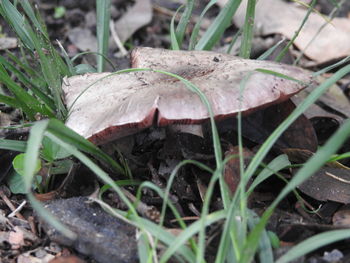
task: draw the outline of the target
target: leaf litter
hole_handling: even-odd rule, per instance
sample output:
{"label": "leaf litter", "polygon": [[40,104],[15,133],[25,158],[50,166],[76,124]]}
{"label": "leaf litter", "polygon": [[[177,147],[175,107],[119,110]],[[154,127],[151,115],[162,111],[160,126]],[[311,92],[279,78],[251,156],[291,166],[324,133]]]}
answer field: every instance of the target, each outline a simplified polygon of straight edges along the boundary
{"label": "leaf litter", "polygon": [[[192,117],[186,123],[192,130],[191,135],[182,128],[173,128],[175,124],[159,127],[155,121],[159,116],[153,116],[150,126],[142,126],[142,131],[130,129],[124,130],[125,134],[118,134],[119,139],[100,146],[107,152],[119,159],[122,152],[136,180],[150,180],[164,189],[171,172],[182,159],[198,160],[210,166],[214,166],[214,160],[209,127],[205,115],[200,120],[201,124],[195,127]],[[341,187],[347,187],[344,164],[350,165],[345,159],[343,167],[325,167],[316,174],[325,175],[330,182],[321,185],[318,179],[305,187],[304,204],[311,209],[323,205],[316,214],[309,214],[300,206],[300,202],[292,196],[281,204],[281,209],[277,209],[268,228],[277,234],[286,248],[308,237],[320,232],[335,229],[340,229],[347,225],[348,209],[337,202],[347,202],[346,191],[343,196],[336,193]],[[289,130],[276,144],[267,161],[290,147],[307,149],[312,154],[317,144],[315,132],[320,145],[328,138],[347,116],[348,104],[344,95],[339,104],[339,88],[336,93],[330,92],[329,97],[315,105],[316,109],[305,113],[299,120],[300,124]],[[194,219],[199,215],[208,180],[210,174],[193,167],[180,170],[169,197],[183,218]],[[243,137],[245,149],[254,152],[276,126],[293,108],[288,100],[271,107],[266,105],[243,117]],[[272,202],[277,191],[283,187],[283,182],[273,176],[257,188],[249,202],[250,207],[257,211],[265,208]],[[224,151],[230,154],[230,150],[237,145],[237,127],[234,114],[227,118],[218,118],[217,122]],[[93,184],[94,178],[87,170],[81,167],[73,173],[74,181],[69,185],[74,191],[74,195],[89,195],[89,185]],[[179,56],[170,55],[159,65],[162,69],[177,73],[189,79],[200,79],[201,75],[196,70],[180,69],[181,61],[177,61]],[[159,74],[151,73],[150,77],[145,74],[139,73],[130,78],[137,83],[141,79],[146,87],[158,81],[158,86],[168,86],[176,89],[185,90],[179,83]],[[334,250],[328,249],[329,253],[322,256],[313,255],[307,259],[322,262],[332,257],[347,260],[346,250]],[[150,191],[146,191],[142,199],[148,205],[159,207],[162,201]],[[239,165],[231,163],[226,169],[229,179],[239,180]],[[42,252],[38,250],[20,254],[19,260],[37,260]],[[125,209],[125,205],[116,197],[108,193],[104,198],[118,208]],[[172,232],[181,232],[176,223],[168,217],[166,225]],[[152,59],[144,61],[152,52],[133,67],[152,67]],[[218,195],[214,195],[211,209],[220,209],[222,205]],[[27,229],[31,229],[28,222],[15,217],[10,220],[14,225],[25,224]],[[201,59],[197,61],[201,68],[209,68],[215,63]],[[152,24],[147,28],[148,32],[162,32],[158,24]],[[152,37],[154,46],[164,43],[164,36]],[[55,254],[57,258],[64,256],[64,251],[53,253],[47,246],[44,251],[50,251],[47,256]],[[325,62],[327,56],[321,56],[313,61],[314,65]],[[153,22],[159,20],[160,11],[153,13]],[[309,190],[317,185],[321,190],[314,194]],[[293,174],[284,170],[282,174],[287,179]],[[91,101],[90,108],[98,108],[98,102]],[[84,182],[77,180],[78,174],[84,174]],[[348,142],[342,149],[343,153],[349,150]],[[135,192],[135,187],[127,187],[131,194]],[[8,259],[8,255],[2,249],[1,256]],[[76,189],[82,188],[86,190],[77,194]],[[272,43],[265,41],[265,50]],[[102,144],[106,138],[104,134],[101,141],[95,141]],[[329,120],[330,127],[326,129],[326,120]],[[12,228],[1,224],[6,231]],[[208,233],[215,235],[214,227]],[[61,192],[60,196],[68,197],[65,192]],[[71,199],[67,199],[62,205],[68,204]],[[335,56],[340,58],[342,53],[338,52]],[[132,43],[137,46],[139,39]],[[116,21],[123,16],[115,16]],[[75,207],[67,207],[67,212]],[[9,173],[5,168],[4,176]],[[296,45],[301,50],[303,45]],[[307,11],[298,7],[303,13]],[[293,48],[291,58],[295,55]],[[22,252],[14,252],[14,256]],[[178,65],[171,64],[174,60]],[[315,130],[310,129],[311,123]],[[300,91],[296,96],[302,96]],[[303,155],[299,150],[297,155]],[[101,118],[94,122],[103,121]],[[166,14],[163,9],[161,15]],[[320,133],[324,137],[321,141]],[[96,242],[92,238],[90,243]],[[215,239],[211,244],[215,246]],[[125,237],[124,241],[131,240]],[[311,56],[305,53],[311,60]],[[13,137],[19,136],[13,133]],[[90,176],[92,180],[86,180]],[[24,246],[21,251],[28,247]],[[126,82],[130,80],[126,77]]]}

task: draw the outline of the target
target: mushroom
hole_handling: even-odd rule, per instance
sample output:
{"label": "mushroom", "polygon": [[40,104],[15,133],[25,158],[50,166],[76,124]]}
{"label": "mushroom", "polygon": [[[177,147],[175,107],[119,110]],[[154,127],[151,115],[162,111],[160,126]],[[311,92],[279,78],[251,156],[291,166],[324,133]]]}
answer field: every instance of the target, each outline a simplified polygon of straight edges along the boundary
{"label": "mushroom", "polygon": [[[160,126],[166,126],[172,124],[200,124],[209,119],[208,111],[201,101],[198,95],[187,89],[184,83],[176,79],[160,73],[145,71],[122,74],[97,73],[75,76],[65,79],[63,86],[67,107],[71,109],[66,125],[89,140],[96,144],[104,144],[108,142],[137,132],[153,125]],[[162,49],[144,48],[136,48],[131,55],[132,67],[138,67],[165,70],[179,75],[189,80],[201,90],[207,97],[211,105],[216,120],[220,120],[234,116],[240,111],[244,114],[248,114],[258,109],[287,100],[306,86],[301,84],[311,82],[311,74],[299,68],[274,62],[243,59],[230,55],[205,51],[171,51]],[[301,81],[297,82],[272,75],[256,71],[257,67],[280,73]],[[251,74],[245,83],[244,90],[240,91],[240,83],[247,74]]]}

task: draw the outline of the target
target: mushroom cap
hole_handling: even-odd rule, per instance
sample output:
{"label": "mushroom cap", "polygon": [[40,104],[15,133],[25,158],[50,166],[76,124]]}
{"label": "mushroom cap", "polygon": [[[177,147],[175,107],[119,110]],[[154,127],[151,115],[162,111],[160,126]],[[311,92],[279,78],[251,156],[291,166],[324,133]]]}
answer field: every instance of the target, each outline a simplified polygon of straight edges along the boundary
{"label": "mushroom cap", "polygon": [[[96,73],[70,77],[64,81],[63,88],[67,107],[71,109],[66,125],[84,137],[97,144],[102,144],[137,132],[152,125],[165,126],[171,124],[199,124],[209,119],[209,113],[197,94],[187,89],[184,83],[176,79],[163,74],[147,71],[111,75],[111,73]],[[179,75],[189,80],[201,90],[207,97],[213,110],[215,119],[219,120],[234,116],[240,111],[247,114],[260,108],[284,101],[306,87],[298,82],[259,72],[254,69],[261,68],[283,74],[306,83],[311,82],[311,74],[307,71],[291,66],[273,62],[242,59],[235,56],[205,51],[173,51],[149,48],[136,48],[132,54],[132,67],[150,68],[168,71]],[[240,92],[240,85],[244,77],[250,74],[245,83],[244,88]],[[77,100],[75,99],[86,90]]]}

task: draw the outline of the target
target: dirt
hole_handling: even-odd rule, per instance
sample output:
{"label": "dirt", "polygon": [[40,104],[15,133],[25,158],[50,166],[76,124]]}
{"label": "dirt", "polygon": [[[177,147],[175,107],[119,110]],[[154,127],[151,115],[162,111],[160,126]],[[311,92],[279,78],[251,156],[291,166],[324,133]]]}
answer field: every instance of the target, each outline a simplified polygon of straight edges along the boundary
{"label": "dirt", "polygon": [[[0,149],[0,178],[5,187],[0,190],[0,262],[51,262],[55,258],[66,258],[68,262],[108,262],[109,252],[102,258],[92,236],[83,236],[83,241],[73,244],[51,236],[53,230],[45,226],[44,230],[27,202],[15,217],[5,217],[15,208],[21,205],[26,199],[24,195],[11,193],[6,186],[6,177],[12,172],[12,161],[16,153]],[[161,188],[165,188],[171,173],[178,163],[185,159],[197,160],[213,168],[215,164],[210,127],[204,124],[204,136],[185,133],[177,133],[165,128],[149,128],[139,133],[100,147],[115,159],[125,161],[128,165],[136,181],[149,180]],[[299,242],[324,231],[349,227],[350,214],[341,201],[335,202],[324,196],[317,198],[300,192],[302,199],[297,199],[294,194],[289,195],[279,206],[270,221],[268,229],[277,234],[281,241],[282,247],[276,250],[276,254],[280,254]],[[86,226],[78,220],[88,220],[89,216],[84,216],[79,211],[101,214],[97,223],[93,221],[88,224],[98,225],[99,231],[109,234],[108,227],[119,222],[112,219],[98,208],[85,204],[86,197],[94,193],[96,185],[101,186],[92,172],[82,165],[78,164],[66,182],[67,174],[56,176],[51,187],[51,195],[37,196],[60,201],[52,201],[54,206],[61,203],[62,206],[52,208],[55,214],[70,211],[69,218],[65,223],[69,225],[73,221],[78,221],[78,226]],[[96,33],[94,18],[94,0],[86,0],[83,5],[78,1],[71,0],[51,1],[40,0],[38,6],[47,26],[52,41],[59,40],[68,52],[69,56],[73,56],[81,52],[71,33],[75,28],[82,28],[92,35]],[[331,120],[332,125],[327,125],[326,120],[303,117],[280,139],[264,162],[267,163],[281,153],[284,148],[304,148],[314,152],[317,147],[317,142],[322,143],[328,139],[345,118],[343,114],[322,103],[317,103],[323,110],[327,109],[329,114],[336,114],[339,118]],[[173,184],[169,197],[183,218],[188,218],[189,223],[198,218],[211,174],[192,165],[180,169]],[[180,4],[175,1],[159,1],[153,1],[153,14],[152,21],[135,32],[125,46],[130,50],[137,46],[145,46],[170,48],[169,27],[172,16]],[[243,119],[244,142],[245,150],[249,153],[245,159],[248,164],[251,157],[271,132],[281,121],[282,116],[287,116],[294,108],[289,101],[280,108],[270,107]],[[260,215],[271,204],[285,184],[279,177],[273,176],[260,185],[254,192],[249,202],[250,208]],[[350,254],[349,239],[319,250],[297,261],[314,263],[329,262],[349,262]],[[217,123],[224,153],[235,153],[238,132],[235,118]],[[163,201],[152,190],[145,190],[142,199],[143,210],[139,213],[157,222]],[[134,229],[129,226],[123,228],[125,236],[113,232],[120,239],[113,242],[125,242],[125,258],[117,256],[115,262],[135,262],[136,246]],[[207,260],[212,263],[218,243],[218,230],[222,225],[219,223],[208,228]],[[229,164],[225,171],[225,177],[233,193],[239,181],[238,164]],[[113,0],[111,13],[114,20],[118,20],[126,11],[134,1]],[[109,57],[118,69],[130,67],[128,57],[122,57],[118,49],[114,47],[109,50]],[[1,138],[25,140],[28,134],[28,129],[23,129],[13,132],[1,131]],[[105,201],[115,208],[126,209],[125,205],[114,193],[108,192],[104,194]],[[15,122],[20,119],[20,113],[1,104],[1,117],[8,118]],[[222,200],[217,186],[210,207],[211,212],[222,208]],[[165,226],[178,231],[179,226],[170,213],[166,215]],[[226,36],[216,49],[228,44],[233,32],[238,29],[231,25]],[[67,9],[63,18],[54,18],[55,6],[63,6]],[[77,63],[95,64],[95,56],[87,55],[78,59]],[[320,1],[319,11],[329,12],[328,1]],[[133,197],[136,193],[137,187],[129,186],[124,189]],[[114,246],[121,247],[108,239],[101,241],[110,249]],[[210,22],[219,10],[216,6],[206,19]],[[1,20],[3,33],[13,36],[8,27]],[[282,172],[282,176],[288,180],[294,173],[287,170]],[[199,3],[194,13],[198,16],[203,7],[203,3]],[[269,36],[259,39],[271,46]],[[350,146],[348,141],[340,152],[347,152]],[[73,197],[74,205],[61,200]],[[345,7],[340,13],[342,17],[349,12]],[[71,209],[81,205],[86,205],[90,208]],[[308,213],[307,209],[311,210],[321,208],[315,213]],[[111,174],[116,179],[125,179],[116,174]],[[293,59],[294,47],[288,55]],[[271,116],[276,112],[280,114],[272,120]],[[111,172],[110,168],[101,165],[106,171]],[[94,230],[88,229],[80,230],[87,233]],[[14,49],[14,54],[20,54],[19,49]],[[349,161],[345,160],[342,165],[349,165]],[[78,40],[88,42],[88,37]],[[327,185],[322,185],[323,189],[327,191]],[[348,85],[342,87],[348,92]],[[118,148],[124,157],[119,156]],[[57,245],[56,241],[66,245]],[[68,256],[74,257],[68,260]],[[263,52],[259,51],[256,56]]]}

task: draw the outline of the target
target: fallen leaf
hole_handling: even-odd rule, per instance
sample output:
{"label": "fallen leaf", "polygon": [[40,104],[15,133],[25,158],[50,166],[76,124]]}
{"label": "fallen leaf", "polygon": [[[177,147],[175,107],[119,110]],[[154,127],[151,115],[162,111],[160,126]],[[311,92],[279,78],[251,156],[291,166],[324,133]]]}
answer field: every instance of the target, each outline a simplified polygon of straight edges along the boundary
{"label": "fallen leaf", "polygon": [[346,169],[332,168],[328,167],[324,167],[310,177],[300,185],[298,187],[299,190],[317,200],[322,201],[333,201],[347,204],[350,203],[350,171]]}
{"label": "fallen leaf", "polygon": [[69,40],[80,50],[83,51],[92,51],[96,52],[97,50],[97,41],[96,37],[92,34],[91,30],[84,28],[76,27],[69,31],[68,36]]}
{"label": "fallen leaf", "polygon": [[[318,31],[323,25],[327,23],[325,19],[319,14],[315,13],[311,13],[304,27],[294,42],[297,47],[304,52],[306,56],[318,63],[323,63],[350,55],[350,45],[347,44],[350,42],[350,19],[346,18],[334,18],[331,23],[327,24],[319,34]],[[259,0],[256,5],[255,20],[255,24],[259,31],[262,35],[281,34],[285,36],[289,39],[293,37],[307,13],[307,9],[279,0]],[[234,16],[234,22],[239,27],[244,26],[247,0],[243,0],[241,5]],[[227,0],[219,0],[218,5],[223,7]],[[308,44],[316,36],[311,45]]]}
{"label": "fallen leaf", "polygon": [[[171,124],[199,124],[209,119],[209,113],[198,95],[187,89],[183,83],[178,80],[159,73],[147,72],[132,72],[127,74],[113,75],[109,73],[91,74],[86,74],[65,79],[63,86],[67,106],[70,112],[66,125],[96,144],[102,144],[112,140],[126,136],[153,125],[164,126]],[[284,101],[294,94],[305,87],[299,83],[272,75],[254,71],[259,68],[282,73],[308,84],[312,78],[308,72],[296,67],[265,61],[247,60],[224,54],[202,51],[174,51],[146,48],[136,48],[132,55],[133,67],[150,67],[170,71],[188,79],[206,95],[214,112],[215,119],[219,120],[234,116],[240,111],[247,114],[261,108]],[[241,93],[239,88],[242,80],[250,74]]]}
{"label": "fallen leaf", "polygon": [[151,0],[137,0],[133,6],[115,23],[115,29],[121,42],[123,43],[131,37],[137,30],[151,22],[153,13]]}

